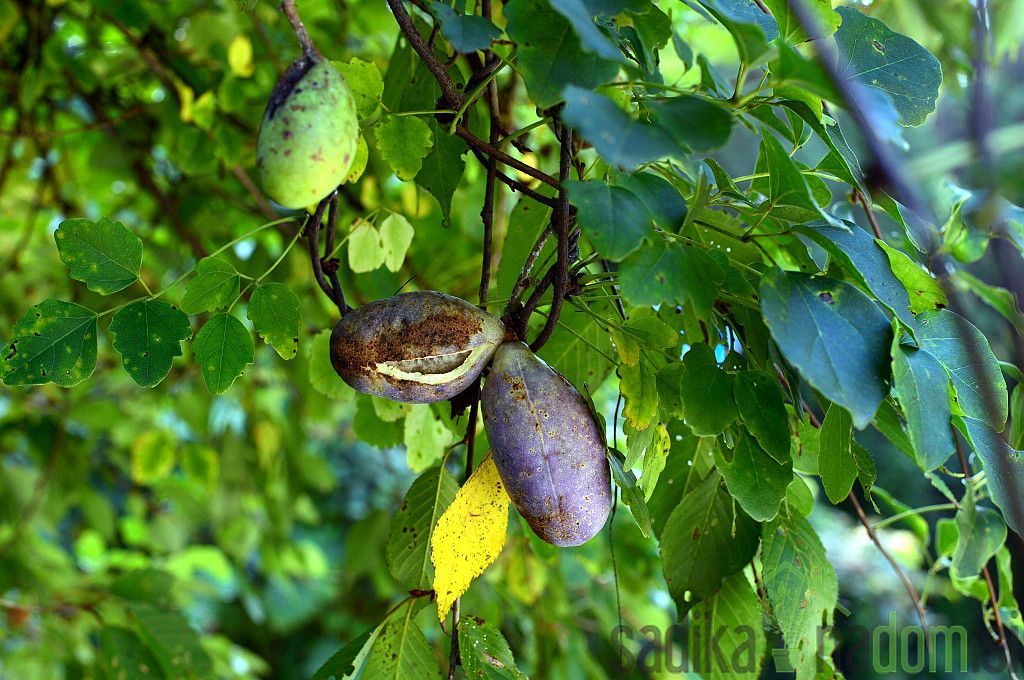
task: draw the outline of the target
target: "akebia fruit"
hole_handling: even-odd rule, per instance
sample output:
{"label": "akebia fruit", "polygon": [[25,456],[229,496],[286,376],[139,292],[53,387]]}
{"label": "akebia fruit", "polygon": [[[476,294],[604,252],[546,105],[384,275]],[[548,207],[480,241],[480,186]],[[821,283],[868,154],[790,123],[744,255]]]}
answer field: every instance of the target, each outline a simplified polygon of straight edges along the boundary
{"label": "akebia fruit", "polygon": [[428,403],[446,400],[468,387],[479,375],[505,337],[505,329],[500,319],[459,298],[433,291],[405,293],[370,303],[349,311],[334,328],[330,343],[330,357],[334,368],[347,384],[361,392],[407,403]]}
{"label": "akebia fruit", "polygon": [[508,340],[498,348],[481,395],[485,429],[499,475],[517,509],[539,537],[556,546],[581,545],[598,533],[606,521],[611,505],[610,475],[603,442],[597,424],[584,399],[572,385],[521,342]]}
{"label": "akebia fruit", "polygon": [[326,197],[344,180],[354,159],[359,133],[355,101],[343,76],[331,63],[314,50],[307,50],[290,65],[273,90],[260,126],[257,145],[257,166],[259,181],[269,197],[286,208],[297,209],[317,203]]}

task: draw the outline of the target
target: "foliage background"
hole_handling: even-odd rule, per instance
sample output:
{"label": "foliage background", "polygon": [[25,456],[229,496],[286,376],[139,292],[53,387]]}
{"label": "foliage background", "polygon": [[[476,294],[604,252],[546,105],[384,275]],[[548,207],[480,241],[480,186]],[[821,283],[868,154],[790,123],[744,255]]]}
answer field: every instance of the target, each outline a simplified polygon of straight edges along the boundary
{"label": "foliage background", "polygon": [[[210,394],[188,344],[161,385],[143,391],[118,367],[119,357],[101,332],[97,372],[75,388],[5,386],[0,394],[0,605],[0,678],[101,678],[103,628],[146,619],[155,636],[209,658],[208,678],[307,678],[345,642],[355,638],[405,595],[384,562],[389,525],[415,475],[407,466],[403,432],[379,406],[323,382],[332,377],[313,342],[336,322],[336,311],[314,285],[307,254],[297,247],[272,274],[298,293],[303,323],[297,356],[287,363],[258,339],[254,362],[226,394]],[[165,288],[202,257],[237,239],[225,255],[241,273],[258,277],[277,260],[300,226],[289,220],[248,238],[238,238],[278,215],[254,187],[255,136],[267,95],[297,47],[290,28],[271,3],[257,3],[250,14],[231,2],[0,2],[0,131],[0,338],[39,300],[57,298],[104,310],[110,303],[71,279],[54,246],[53,231],[71,217],[119,220],[146,243],[141,277],[152,291]],[[676,619],[655,542],[643,538],[622,506],[611,523],[617,581],[606,534],[577,551],[557,551],[537,542],[514,515],[509,540],[498,562],[464,598],[462,608],[500,627],[524,671],[537,678],[613,677],[618,654],[611,637],[620,609],[625,625],[667,628]],[[936,113],[921,127],[903,130],[909,167],[945,220],[958,195],[948,184],[979,187],[993,182],[1011,203],[1024,203],[1021,121],[1020,2],[994,3],[993,129],[1009,130],[994,167],[974,162],[964,110],[971,100],[971,10],[964,2],[880,1],[859,8],[926,46],[943,63],[943,89]],[[389,296],[407,282],[475,300],[480,264],[483,169],[470,154],[447,220],[432,196],[397,178],[371,142],[368,169],[359,183],[343,186],[341,226],[378,209],[406,215],[416,232],[401,268],[353,275],[342,259],[341,280],[353,305]],[[852,612],[838,626],[885,624],[892,610],[905,622],[915,621],[911,601],[848,507],[818,503],[811,518],[839,575],[840,602]],[[302,3],[299,8],[316,44],[333,60],[370,59],[386,74],[399,29],[384,2]],[[877,461],[879,482],[912,508],[944,502],[942,495],[875,430],[857,434]],[[970,626],[973,661],[1003,655],[986,630],[978,601],[965,597],[942,575],[935,576],[929,608],[938,619]],[[1012,297],[982,306],[964,283],[963,300],[999,358],[1021,366],[1021,316]],[[678,2],[672,6],[672,29],[723,74],[736,69],[736,51],[727,33]],[[935,536],[934,515],[926,523],[885,531],[882,539],[917,584],[928,572],[921,536]],[[964,268],[983,280],[1018,291],[1019,254],[995,247]],[[753,172],[759,134],[737,125],[728,145],[713,154],[735,177]],[[701,78],[669,47],[661,51],[665,81],[688,87]],[[558,154],[551,133],[537,132],[534,161],[553,169]],[[502,243],[516,199],[503,192],[496,211],[496,240]],[[435,407],[438,445],[461,438],[461,428]],[[447,657],[447,639],[422,611],[420,619],[438,659]],[[571,356],[570,335],[554,337],[546,355],[560,369]],[[614,412],[618,391],[614,375],[595,395],[606,418]],[[498,262],[495,295],[500,299],[520,268]],[[1023,545],[1011,530],[1007,543],[1020,584]],[[154,569],[174,580],[140,583],[125,577],[141,569]],[[522,98],[512,111],[520,125],[535,118],[534,106]],[[861,211],[835,192],[839,211],[868,227]],[[905,238],[898,223],[881,215],[883,233],[896,244]],[[166,613],[148,620],[140,599]],[[811,141],[805,157],[820,157],[826,148]],[[402,90],[384,89],[393,106]],[[607,334],[594,336],[612,354]],[[839,650],[839,668],[854,663]],[[658,652],[637,643],[633,654]]]}

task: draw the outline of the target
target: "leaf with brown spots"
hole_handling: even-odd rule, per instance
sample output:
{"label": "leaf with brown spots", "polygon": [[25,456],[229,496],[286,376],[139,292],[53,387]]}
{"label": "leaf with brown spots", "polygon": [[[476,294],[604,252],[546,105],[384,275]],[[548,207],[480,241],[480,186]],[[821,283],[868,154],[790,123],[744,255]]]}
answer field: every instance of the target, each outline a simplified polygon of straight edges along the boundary
{"label": "leaf with brown spots", "polygon": [[439,520],[431,538],[431,559],[435,569],[433,585],[437,598],[439,620],[443,622],[454,601],[466,591],[473,580],[479,576],[497,557],[504,545],[507,533],[509,497],[499,476],[492,457],[489,453],[458,492],[454,500]]}

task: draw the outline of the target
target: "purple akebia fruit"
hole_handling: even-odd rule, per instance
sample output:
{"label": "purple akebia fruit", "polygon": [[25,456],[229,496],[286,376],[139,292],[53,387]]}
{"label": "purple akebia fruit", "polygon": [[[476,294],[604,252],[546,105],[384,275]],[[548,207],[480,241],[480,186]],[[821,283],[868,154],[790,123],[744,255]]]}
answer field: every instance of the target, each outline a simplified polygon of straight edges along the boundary
{"label": "purple akebia fruit", "polygon": [[609,468],[604,444],[596,422],[583,397],[567,380],[519,341],[506,341],[497,348],[481,397],[485,429],[499,475],[517,509],[540,538],[556,546],[579,546],[598,533],[606,522],[612,500]]}
{"label": "purple akebia fruit", "polygon": [[477,378],[505,337],[505,328],[500,319],[459,298],[434,291],[404,293],[358,307],[344,316],[334,329],[330,343],[330,356],[333,367],[346,383],[360,392],[406,403],[430,403],[446,400],[464,390]]}

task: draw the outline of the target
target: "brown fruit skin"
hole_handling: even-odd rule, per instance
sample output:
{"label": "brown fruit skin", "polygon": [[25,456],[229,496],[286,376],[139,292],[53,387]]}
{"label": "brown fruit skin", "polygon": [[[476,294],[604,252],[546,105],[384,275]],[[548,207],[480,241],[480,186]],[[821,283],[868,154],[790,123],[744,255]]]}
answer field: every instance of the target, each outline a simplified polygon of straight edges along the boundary
{"label": "brown fruit skin", "polygon": [[406,403],[430,403],[446,400],[467,388],[479,375],[505,336],[505,327],[498,318],[459,298],[434,291],[404,293],[370,303],[348,312],[335,327],[330,342],[330,356],[333,367],[346,383],[358,391]]}
{"label": "brown fruit skin", "polygon": [[579,392],[555,370],[538,357],[524,343],[509,340],[498,348],[481,395],[485,429],[499,475],[517,509],[540,538],[556,546],[575,546],[583,544],[599,532],[606,521],[611,505],[610,473],[603,442],[596,422]]}

